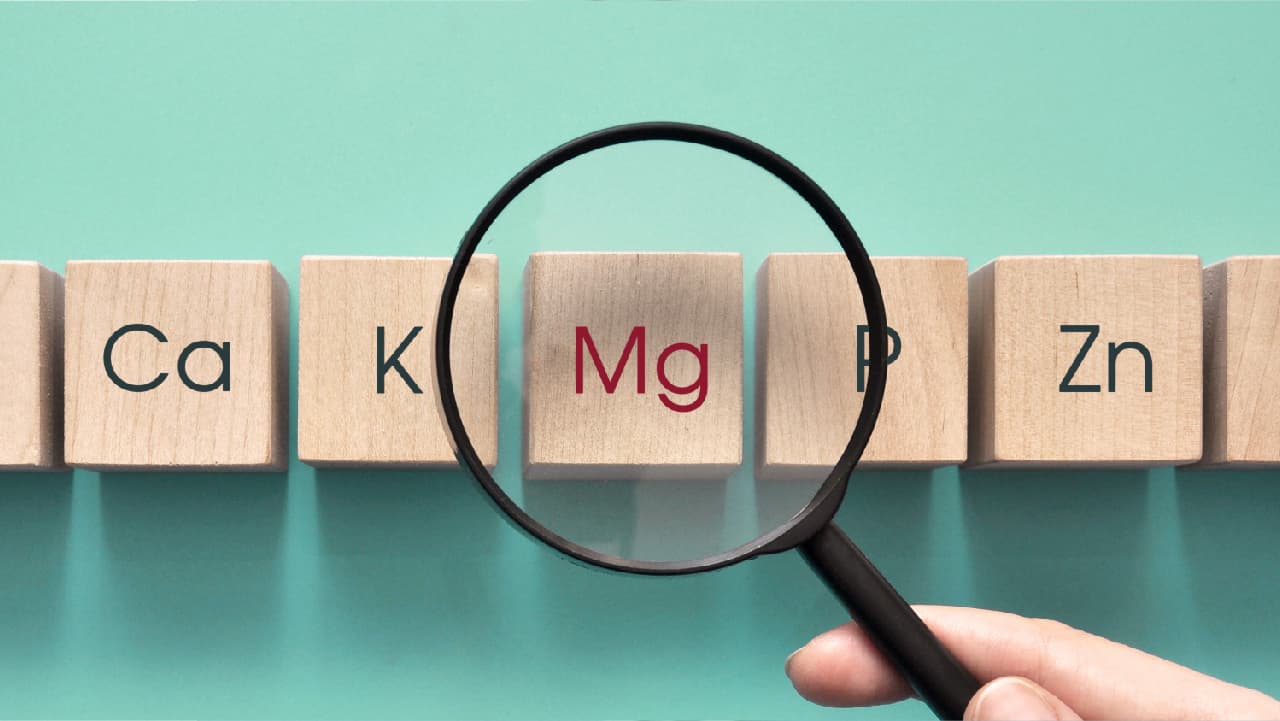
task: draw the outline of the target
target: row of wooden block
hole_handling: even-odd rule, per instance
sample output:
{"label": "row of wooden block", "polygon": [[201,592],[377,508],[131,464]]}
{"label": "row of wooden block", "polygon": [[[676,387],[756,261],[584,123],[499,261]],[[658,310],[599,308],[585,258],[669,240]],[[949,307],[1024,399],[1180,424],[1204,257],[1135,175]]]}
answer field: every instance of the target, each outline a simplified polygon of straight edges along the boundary
{"label": "row of wooden block", "polygon": [[[882,414],[863,461],[865,467],[923,467],[953,464],[1032,466],[1280,465],[1280,256],[1238,257],[1204,268],[1194,256],[1041,256],[999,258],[971,274],[961,258],[875,258],[891,325],[889,383]],[[63,278],[34,263],[0,262],[0,469],[281,469],[288,463],[288,289],[268,262],[71,261]],[[525,478],[725,477],[742,463],[744,282],[741,256],[734,254],[534,253],[525,269],[523,374]],[[297,453],[316,466],[439,467],[455,463],[435,402],[432,330],[447,259],[307,257],[301,263]],[[765,479],[812,477],[830,464],[845,443],[861,403],[867,357],[862,311],[846,261],[836,254],[774,254],[760,267],[756,288],[756,473]],[[472,440],[488,464],[497,459],[499,363],[497,259],[481,256],[465,276],[455,322],[455,387]]]}

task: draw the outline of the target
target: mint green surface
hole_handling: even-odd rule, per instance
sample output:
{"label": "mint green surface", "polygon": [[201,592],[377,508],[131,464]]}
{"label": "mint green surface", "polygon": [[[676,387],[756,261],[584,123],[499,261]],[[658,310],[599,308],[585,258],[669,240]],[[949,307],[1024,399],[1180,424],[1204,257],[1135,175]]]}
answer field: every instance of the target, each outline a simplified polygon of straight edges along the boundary
{"label": "mint green surface", "polygon": [[[677,119],[718,125],[769,144],[808,171],[843,205],[874,255],[961,254],[975,266],[998,254],[1125,252],[1225,255],[1280,252],[1280,4],[511,6],[273,4],[269,5],[0,5],[0,257],[38,260],[59,270],[68,258],[270,258],[295,288],[302,254],[448,255],[487,197],[525,161],[579,132],[639,119]],[[0,476],[0,717],[775,718],[923,717],[916,702],[870,712],[818,709],[796,698],[782,672],[783,658],[815,633],[843,621],[842,610],[794,555],[768,558],[700,578],[658,579],[610,576],[568,564],[506,527],[460,473],[318,472],[295,462],[287,475],[61,474]],[[911,601],[972,604],[1061,619],[1214,674],[1279,694],[1280,472],[959,472],[861,474],[841,515],[846,526]]]}

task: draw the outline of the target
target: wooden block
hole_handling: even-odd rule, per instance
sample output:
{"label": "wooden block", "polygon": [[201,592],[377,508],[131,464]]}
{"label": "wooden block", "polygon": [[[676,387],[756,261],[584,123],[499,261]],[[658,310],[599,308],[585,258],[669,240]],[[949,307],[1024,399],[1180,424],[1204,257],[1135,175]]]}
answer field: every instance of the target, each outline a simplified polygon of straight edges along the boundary
{"label": "wooden block", "polygon": [[[304,257],[301,266],[299,364],[299,457],[314,466],[417,467],[456,467],[450,435],[439,410],[434,361],[434,333],[440,295],[451,259],[417,258]],[[479,255],[472,260],[460,290],[454,318],[453,343],[454,388],[469,435],[484,463],[493,466],[497,456],[497,397],[498,269],[495,255]]]}
{"label": "wooden block", "polygon": [[1202,443],[1202,293],[1200,260],[1193,256],[1040,256],[997,258],[970,277],[970,464],[1018,467],[1059,466],[1140,467],[1190,463],[1200,459]]}
{"label": "wooden block", "polygon": [[104,470],[283,470],[287,465],[288,294],[286,283],[266,261],[72,261],[67,264],[66,396],[66,455],[69,465]]}
{"label": "wooden block", "polygon": [[724,479],[742,463],[742,412],[743,292],[741,255],[723,253],[537,253],[530,257],[525,273],[525,477],[529,479]]}
{"label": "wooden block", "polygon": [[63,283],[61,276],[35,262],[0,262],[0,363],[0,470],[50,470],[62,467],[62,357]]}
{"label": "wooden block", "polygon": [[1203,464],[1207,466],[1258,467],[1280,467],[1280,256],[1249,256],[1232,258],[1206,267],[1204,272],[1205,328],[1205,442]]}
{"label": "wooden block", "polygon": [[[825,478],[846,446],[860,410],[866,381],[868,335],[862,300],[847,259],[843,254],[772,254],[761,267],[757,280],[756,476],[765,480],[813,480]],[[967,262],[962,258],[883,258],[872,259],[885,301],[890,328],[888,381],[881,413],[859,468],[930,467],[964,462],[967,450]]]}

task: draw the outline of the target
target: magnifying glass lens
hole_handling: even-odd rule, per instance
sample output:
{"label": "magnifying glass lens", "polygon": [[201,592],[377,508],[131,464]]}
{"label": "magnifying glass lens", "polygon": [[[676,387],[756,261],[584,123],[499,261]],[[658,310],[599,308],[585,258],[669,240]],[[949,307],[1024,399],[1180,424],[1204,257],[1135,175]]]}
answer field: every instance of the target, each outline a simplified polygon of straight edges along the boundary
{"label": "magnifying glass lens", "polygon": [[[733,155],[697,145],[655,140],[607,147],[571,160],[533,182],[499,215],[466,268],[452,332],[454,374],[463,424],[500,490],[522,512],[561,541],[613,562],[678,565],[731,554],[786,525],[811,502],[848,444],[862,403],[858,373],[866,373],[866,331],[861,298],[849,261],[819,215],[775,176]],[[498,337],[499,410],[496,445],[468,404],[469,373],[483,372],[464,355],[481,340],[467,315],[495,284],[501,310]]]}
{"label": "magnifying glass lens", "polygon": [[[869,259],[851,226],[829,196],[798,168],[766,148],[714,128],[677,123],[635,123],[583,135],[537,158],[500,189],[466,233],[444,287],[435,338],[442,413],[461,460],[503,513],[532,536],[577,560],[620,571],[656,574],[689,573],[714,569],[764,553],[797,548],[917,694],[942,718],[959,718],[980,686],[975,677],[956,660],[850,539],[831,520],[879,414],[891,357],[883,300]],[[485,370],[496,340],[490,313],[494,297],[505,310],[498,330],[499,415],[493,423],[492,371]]]}

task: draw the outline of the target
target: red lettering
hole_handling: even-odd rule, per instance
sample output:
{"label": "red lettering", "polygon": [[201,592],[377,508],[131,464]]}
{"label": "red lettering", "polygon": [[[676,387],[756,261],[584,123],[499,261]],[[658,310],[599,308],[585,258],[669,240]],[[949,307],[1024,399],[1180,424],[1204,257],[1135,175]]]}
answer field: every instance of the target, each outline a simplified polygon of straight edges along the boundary
{"label": "red lettering", "polygon": [[645,392],[644,364],[645,342],[645,327],[636,325],[629,336],[620,358],[611,375],[607,373],[590,332],[586,326],[576,326],[575,378],[577,394],[584,393],[583,348],[585,346],[590,355],[596,370],[604,386],[606,393],[613,394],[617,388],[629,357],[634,347],[637,357],[637,393],[641,394]]}
{"label": "red lettering", "polygon": [[[708,346],[679,342],[666,347],[660,354],[657,361],[657,376],[666,393],[659,393],[659,401],[670,410],[681,413],[692,412],[701,406],[707,398],[709,373],[708,360]],[[645,326],[636,326],[631,330],[618,361],[611,372],[607,370],[592,336],[587,326],[575,326],[575,388],[577,394],[583,394],[585,389],[584,347],[590,358],[607,394],[615,393],[621,381],[622,375],[634,350],[637,364],[636,375],[636,393],[645,394]],[[688,385],[675,384],[670,378],[667,367],[669,356],[679,351],[691,353],[698,363],[697,377]],[[696,392],[695,398],[687,403],[676,402],[672,396],[683,397]]]}
{"label": "red lettering", "polygon": [[[708,347],[705,343],[698,346],[683,342],[673,344],[664,349],[658,357],[657,368],[658,379],[668,392],[678,395],[685,395],[697,391],[697,396],[692,402],[682,405],[673,401],[665,394],[659,394],[660,401],[668,408],[677,412],[686,413],[695,410],[703,404],[707,396],[708,373]],[[666,372],[666,362],[670,355],[678,351],[685,351],[693,354],[699,363],[697,376],[694,382],[688,385],[680,385],[672,383]]]}

